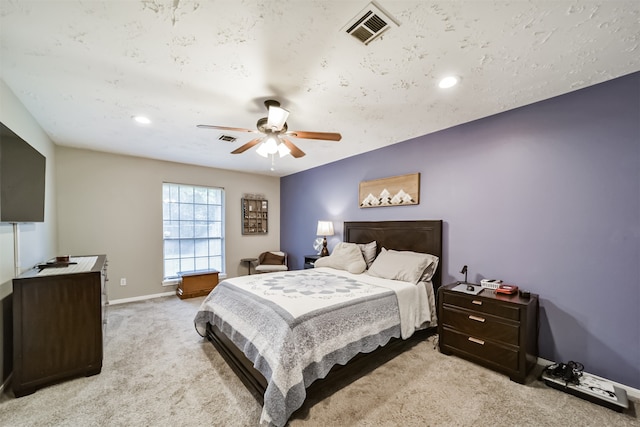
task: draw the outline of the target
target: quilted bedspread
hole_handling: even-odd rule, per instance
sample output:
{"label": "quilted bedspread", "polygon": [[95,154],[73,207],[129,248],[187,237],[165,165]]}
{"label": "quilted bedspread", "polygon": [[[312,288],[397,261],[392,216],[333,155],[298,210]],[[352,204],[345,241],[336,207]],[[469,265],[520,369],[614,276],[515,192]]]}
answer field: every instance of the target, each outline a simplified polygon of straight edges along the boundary
{"label": "quilted bedspread", "polygon": [[197,332],[204,337],[207,322],[217,326],[247,357],[268,381],[260,423],[264,425],[284,426],[293,412],[302,405],[306,396],[306,389],[315,379],[323,378],[335,364],[345,364],[358,353],[368,353],[385,344],[393,337],[406,336],[401,327],[401,317],[418,325],[429,320],[429,313],[401,316],[398,299],[417,299],[408,295],[415,291],[416,285],[401,282],[390,287],[384,285],[384,280],[363,275],[355,275],[327,268],[314,269],[238,277],[221,281],[203,302],[194,320]]}

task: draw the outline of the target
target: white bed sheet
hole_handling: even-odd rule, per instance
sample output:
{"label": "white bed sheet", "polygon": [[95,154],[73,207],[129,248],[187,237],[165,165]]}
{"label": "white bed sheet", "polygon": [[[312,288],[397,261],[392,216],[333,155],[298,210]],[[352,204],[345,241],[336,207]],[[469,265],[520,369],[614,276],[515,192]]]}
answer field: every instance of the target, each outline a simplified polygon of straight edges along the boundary
{"label": "white bed sheet", "polygon": [[[339,271],[340,274],[361,282],[387,288],[395,292],[398,300],[400,314],[401,334],[402,339],[407,339],[417,330],[427,327],[432,327],[437,325],[437,321],[433,286],[431,282],[420,282],[417,284],[402,281],[386,279],[370,276],[366,272],[361,274],[354,274],[344,271]],[[327,267],[316,267],[315,270],[336,273],[334,269]]]}

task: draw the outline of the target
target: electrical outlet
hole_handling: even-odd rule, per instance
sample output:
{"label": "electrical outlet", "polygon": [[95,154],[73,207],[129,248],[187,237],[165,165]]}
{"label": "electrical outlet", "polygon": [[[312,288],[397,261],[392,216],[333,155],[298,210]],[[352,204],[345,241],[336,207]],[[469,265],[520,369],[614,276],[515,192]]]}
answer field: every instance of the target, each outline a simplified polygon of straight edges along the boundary
{"label": "electrical outlet", "polygon": [[126,278],[121,278],[120,280],[120,284],[121,286],[125,286],[127,285]]}

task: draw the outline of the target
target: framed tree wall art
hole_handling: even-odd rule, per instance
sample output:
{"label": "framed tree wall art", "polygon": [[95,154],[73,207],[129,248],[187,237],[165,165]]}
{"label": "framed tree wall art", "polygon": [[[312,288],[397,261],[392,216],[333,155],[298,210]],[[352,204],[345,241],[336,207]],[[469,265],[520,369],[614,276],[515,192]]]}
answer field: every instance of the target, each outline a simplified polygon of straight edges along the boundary
{"label": "framed tree wall art", "polygon": [[414,205],[419,204],[420,182],[420,173],[410,174],[360,182],[359,187],[359,207],[363,208],[389,206],[395,206]]}

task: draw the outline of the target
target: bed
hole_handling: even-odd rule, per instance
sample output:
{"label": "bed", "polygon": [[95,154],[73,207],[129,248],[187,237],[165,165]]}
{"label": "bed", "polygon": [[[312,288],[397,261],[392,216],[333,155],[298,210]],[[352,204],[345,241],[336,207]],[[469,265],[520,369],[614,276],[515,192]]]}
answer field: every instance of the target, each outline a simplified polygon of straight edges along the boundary
{"label": "bed", "polygon": [[[357,363],[361,365],[374,354],[378,357],[386,352],[398,351],[396,343],[412,338],[416,329],[434,330],[436,324],[434,299],[441,281],[441,268],[434,268],[426,284],[422,278],[415,283],[378,277],[325,267],[314,269],[238,277],[221,282],[204,301],[195,318],[196,329],[211,342],[263,407],[261,424],[284,426],[291,414],[303,404],[309,390],[324,378],[341,375]],[[344,242],[361,244],[361,249],[375,241],[376,261],[369,267],[372,274],[385,258],[397,254],[422,253],[437,257],[436,267],[442,263],[442,220],[421,221],[344,222]],[[415,302],[408,308],[397,301],[429,300],[429,308]],[[427,296],[419,298],[408,296],[408,292]],[[343,245],[352,251],[354,245]]]}

